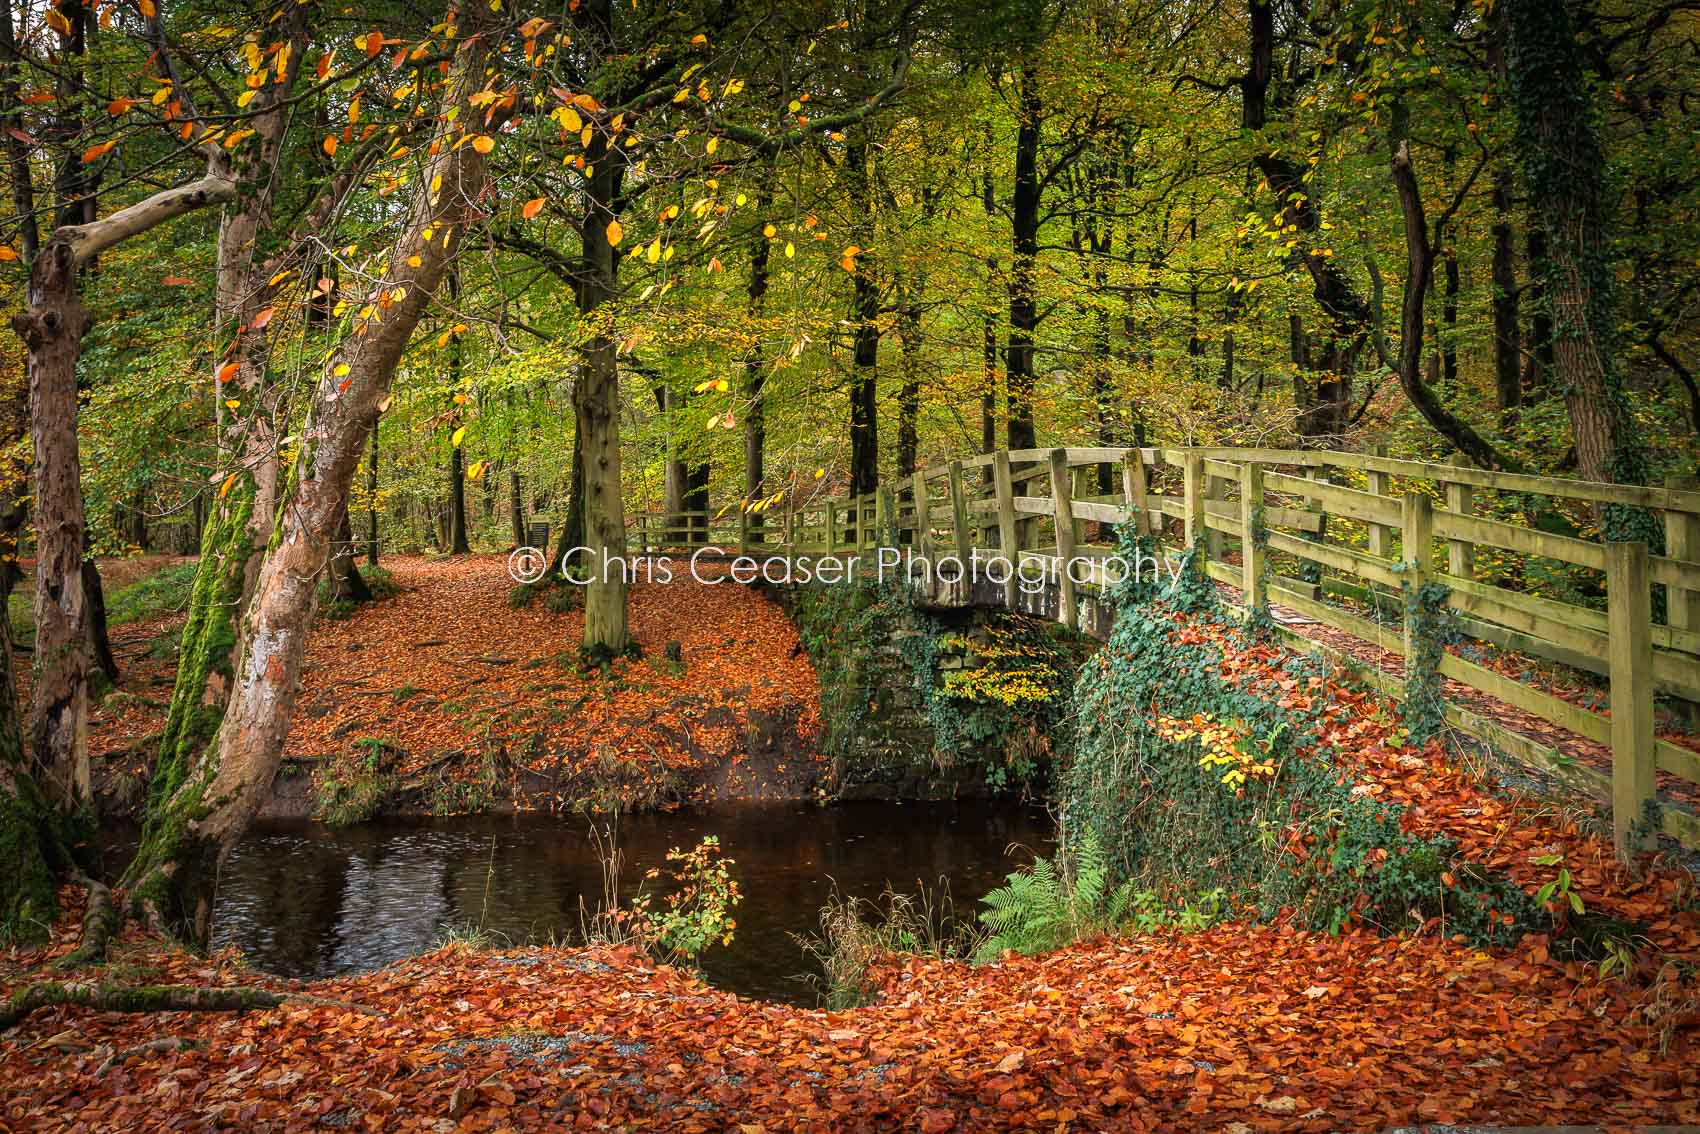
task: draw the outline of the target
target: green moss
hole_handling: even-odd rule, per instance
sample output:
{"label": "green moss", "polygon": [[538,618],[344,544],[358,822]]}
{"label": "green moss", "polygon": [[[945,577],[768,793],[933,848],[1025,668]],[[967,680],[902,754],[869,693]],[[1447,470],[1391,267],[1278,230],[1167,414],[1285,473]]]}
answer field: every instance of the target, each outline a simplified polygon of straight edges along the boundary
{"label": "green moss", "polygon": [[13,777],[10,790],[0,790],[0,945],[44,940],[57,911],[53,854],[54,838],[50,811],[33,779],[27,776]]}

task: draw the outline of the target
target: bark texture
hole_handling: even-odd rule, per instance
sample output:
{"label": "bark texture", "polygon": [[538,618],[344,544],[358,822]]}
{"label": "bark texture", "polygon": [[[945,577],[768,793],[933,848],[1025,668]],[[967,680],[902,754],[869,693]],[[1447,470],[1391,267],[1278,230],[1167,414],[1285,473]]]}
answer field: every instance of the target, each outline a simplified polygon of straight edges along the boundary
{"label": "bark texture", "polygon": [[327,361],[314,391],[276,524],[243,618],[234,683],[215,741],[191,761],[183,760],[168,798],[155,790],[138,855],[124,878],[134,904],[174,934],[204,944],[209,928],[211,888],[219,862],[244,832],[271,790],[298,695],[300,669],[318,587],[380,401],[386,395],[403,351],[449,269],[467,227],[478,220],[487,178],[482,157],[472,145],[453,146],[456,117],[470,121],[488,50],[487,40],[472,27],[461,42],[447,81],[444,110],[433,151],[390,258],[390,270],[361,297],[371,309]]}

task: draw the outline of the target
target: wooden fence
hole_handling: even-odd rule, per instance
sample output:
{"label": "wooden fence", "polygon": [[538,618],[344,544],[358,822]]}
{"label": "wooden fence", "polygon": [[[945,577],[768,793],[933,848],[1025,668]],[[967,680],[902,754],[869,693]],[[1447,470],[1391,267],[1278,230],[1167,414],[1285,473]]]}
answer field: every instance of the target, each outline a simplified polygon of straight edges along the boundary
{"label": "wooden fence", "polygon": [[[1463,636],[1599,674],[1609,682],[1611,714],[1596,713],[1448,651],[1438,663],[1439,674],[1611,750],[1610,776],[1456,704],[1445,707],[1449,724],[1612,802],[1615,841],[1621,854],[1649,845],[1658,829],[1686,845],[1700,848],[1700,822],[1689,812],[1665,805],[1652,829],[1641,821],[1655,797],[1657,772],[1700,784],[1700,754],[1654,736],[1654,693],[1700,704],[1700,495],[1692,478],[1655,489],[1513,474],[1364,454],[1227,448],[1076,448],[999,452],[953,460],[861,497],[822,499],[763,514],[650,516],[639,525],[638,541],[647,548],[716,544],[750,554],[803,556],[870,552],[893,532],[901,545],[933,555],[1002,555],[1027,574],[1042,572],[1059,593],[1058,617],[1074,625],[1082,589],[1103,584],[1117,524],[1132,523],[1172,558],[1195,546],[1210,577],[1238,588],[1245,612],[1270,602],[1408,660],[1416,655],[1408,631],[1379,620],[1379,614],[1402,616],[1404,588],[1440,582]],[[1646,545],[1582,539],[1592,511],[1611,504],[1647,509],[1664,529],[1664,555],[1652,555]],[[1567,509],[1580,519],[1573,532],[1544,531],[1521,521],[1525,515],[1553,516]],[[1404,697],[1403,683],[1378,667],[1363,667],[1362,676],[1393,697]],[[1543,576],[1568,584],[1565,598],[1529,594],[1528,579]],[[1339,656],[1339,652],[1277,626],[1295,645]],[[1330,594],[1355,602],[1362,613],[1327,600]],[[1004,598],[1015,605],[1013,577]],[[1664,615],[1654,622],[1655,593]]]}

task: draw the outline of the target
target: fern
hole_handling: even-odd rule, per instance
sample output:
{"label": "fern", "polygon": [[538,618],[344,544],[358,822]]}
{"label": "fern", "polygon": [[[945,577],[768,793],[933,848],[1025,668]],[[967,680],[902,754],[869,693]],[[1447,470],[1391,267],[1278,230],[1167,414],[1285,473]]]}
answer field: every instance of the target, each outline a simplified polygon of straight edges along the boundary
{"label": "fern", "polygon": [[1089,831],[1073,853],[1072,869],[1065,871],[1058,862],[1038,856],[1030,867],[1008,874],[1005,885],[986,895],[979,919],[990,934],[974,955],[977,961],[995,960],[1007,950],[1028,956],[1066,945],[1079,939],[1119,928],[1135,898],[1131,881],[1111,889],[1109,863],[1098,840]]}

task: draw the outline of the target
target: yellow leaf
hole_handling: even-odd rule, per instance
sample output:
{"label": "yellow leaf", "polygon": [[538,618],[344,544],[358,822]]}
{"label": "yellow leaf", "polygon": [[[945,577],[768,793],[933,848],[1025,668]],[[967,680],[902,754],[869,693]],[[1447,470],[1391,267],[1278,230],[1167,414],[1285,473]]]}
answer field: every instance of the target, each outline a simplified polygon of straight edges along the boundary
{"label": "yellow leaf", "polygon": [[606,239],[611,247],[618,247],[623,237],[623,229],[617,218],[609,221],[605,231]]}
{"label": "yellow leaf", "polygon": [[718,137],[710,137],[705,146],[705,152],[711,155],[715,153],[718,147]]}
{"label": "yellow leaf", "polygon": [[466,432],[467,426],[461,426],[455,430],[451,437],[451,445],[455,448],[459,448],[463,442]]}
{"label": "yellow leaf", "polygon": [[333,376],[340,378],[350,373],[350,366],[345,363],[340,363],[333,369]]}
{"label": "yellow leaf", "polygon": [[409,267],[414,268],[418,268],[422,266],[422,261],[421,257],[417,255],[413,255],[408,258],[406,262]]}
{"label": "yellow leaf", "polygon": [[658,237],[652,241],[646,250],[646,258],[651,264],[655,263],[659,260],[661,251],[661,243]]}
{"label": "yellow leaf", "polygon": [[763,235],[768,238],[771,238],[776,235],[776,229],[774,225],[770,223],[764,225],[763,230]]}
{"label": "yellow leaf", "polygon": [[257,96],[258,92],[256,89],[249,89],[242,92],[237,98],[236,103],[238,107],[246,107]]}
{"label": "yellow leaf", "polygon": [[386,412],[390,407],[393,400],[391,396],[385,396],[377,405],[376,409],[379,414]]}
{"label": "yellow leaf", "polygon": [[476,152],[480,154],[488,154],[495,148],[495,140],[487,135],[478,135],[472,140],[472,145]]}
{"label": "yellow leaf", "polygon": [[784,251],[784,255],[788,258],[793,258],[795,254],[795,247],[793,243],[788,241],[786,244]]}
{"label": "yellow leaf", "polygon": [[241,403],[235,399],[226,399],[224,404],[228,409],[233,410],[237,409]]}

